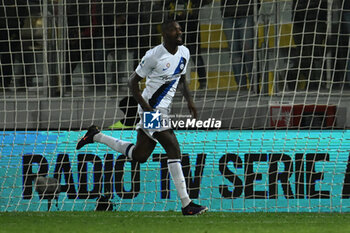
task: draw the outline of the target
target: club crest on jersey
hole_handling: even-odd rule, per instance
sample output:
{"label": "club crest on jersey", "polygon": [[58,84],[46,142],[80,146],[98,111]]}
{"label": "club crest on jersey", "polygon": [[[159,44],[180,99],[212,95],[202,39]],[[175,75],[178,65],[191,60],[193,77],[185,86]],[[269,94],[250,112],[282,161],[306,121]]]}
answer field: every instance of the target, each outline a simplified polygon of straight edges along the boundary
{"label": "club crest on jersey", "polygon": [[187,61],[185,61],[187,60],[183,57],[182,56],[177,67],[175,70],[174,75],[182,73],[182,72],[184,69]]}

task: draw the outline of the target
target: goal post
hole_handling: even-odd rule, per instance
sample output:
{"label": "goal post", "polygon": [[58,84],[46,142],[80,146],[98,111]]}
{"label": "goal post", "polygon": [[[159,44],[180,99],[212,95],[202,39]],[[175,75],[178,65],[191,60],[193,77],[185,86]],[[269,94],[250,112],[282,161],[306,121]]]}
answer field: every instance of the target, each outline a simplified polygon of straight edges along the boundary
{"label": "goal post", "polygon": [[65,0],[49,1],[19,0],[15,1],[1,1],[0,10],[0,211],[84,211],[103,210],[126,211],[180,211],[181,205],[167,167],[165,150],[158,144],[147,163],[139,164],[101,144],[90,144],[79,151],[75,150],[77,141],[91,124],[96,124],[106,135],[136,143],[137,104],[127,87],[127,80],[147,50],[161,43],[160,25],[166,17],[176,18],[182,26],[185,45],[192,51],[186,76],[198,113],[198,119],[191,119],[185,99],[178,92],[173,101],[170,124],[177,136],[182,154],[182,166],[190,198],[214,211],[237,212],[350,212],[350,154],[348,109],[349,103],[349,28],[350,22],[348,0],[314,0],[308,4],[301,0],[216,0],[180,1],[130,0],[126,1],[104,0]]}

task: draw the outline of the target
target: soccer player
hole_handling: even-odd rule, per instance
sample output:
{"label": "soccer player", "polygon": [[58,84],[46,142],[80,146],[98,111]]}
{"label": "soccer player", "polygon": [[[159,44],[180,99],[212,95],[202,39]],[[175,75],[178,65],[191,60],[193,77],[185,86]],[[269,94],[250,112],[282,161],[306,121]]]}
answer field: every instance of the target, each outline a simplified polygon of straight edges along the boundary
{"label": "soccer player", "polygon": [[[153,113],[153,118],[158,118],[160,114],[162,119],[166,121],[170,112],[171,103],[176,91],[178,85],[181,87],[182,93],[188,103],[189,111],[195,119],[197,114],[185,77],[186,70],[190,55],[189,51],[183,44],[181,27],[175,20],[167,20],[162,25],[162,31],[163,43],[149,50],[142,59],[136,70],[131,76],[129,80],[129,87],[134,97],[138,103],[138,109],[141,119],[137,127],[138,131],[136,146],[132,143],[116,139],[100,132],[96,126],[90,126],[86,134],[79,141],[77,145],[78,150],[87,144],[97,142],[102,143],[136,161],[143,163],[148,160],[158,141],[167,153],[169,170],[182,204],[182,211],[183,215],[195,215],[203,213],[209,209],[204,206],[198,205],[192,202],[187,192],[186,185],[182,169],[181,160],[181,154],[178,141],[173,131],[167,123],[159,128],[155,128],[151,129],[144,127],[143,113]],[[139,82],[147,76],[146,87],[142,93],[139,88]]]}

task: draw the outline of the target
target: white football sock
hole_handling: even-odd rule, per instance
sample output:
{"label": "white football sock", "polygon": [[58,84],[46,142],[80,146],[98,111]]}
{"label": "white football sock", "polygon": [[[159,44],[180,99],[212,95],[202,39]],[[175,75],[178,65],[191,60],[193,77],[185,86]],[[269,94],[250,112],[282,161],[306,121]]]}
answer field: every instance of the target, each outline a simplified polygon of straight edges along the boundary
{"label": "white football sock", "polygon": [[183,173],[182,169],[181,160],[179,159],[168,159],[167,161],[170,174],[174,183],[179,197],[180,197],[182,205],[183,208],[187,206],[191,201],[187,192],[185,179]]}
{"label": "white football sock", "polygon": [[99,134],[94,135],[93,139],[95,143],[96,142],[102,143],[106,145],[112,149],[127,156],[130,159],[132,159],[132,154],[134,147],[135,147],[133,143],[128,142],[117,139],[106,135],[102,133],[97,133]]}

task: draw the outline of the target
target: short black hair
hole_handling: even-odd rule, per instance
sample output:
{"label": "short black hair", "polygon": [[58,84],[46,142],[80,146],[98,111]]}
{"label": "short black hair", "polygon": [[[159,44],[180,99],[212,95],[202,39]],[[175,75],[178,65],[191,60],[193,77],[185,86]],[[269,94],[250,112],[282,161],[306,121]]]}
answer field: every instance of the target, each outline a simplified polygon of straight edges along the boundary
{"label": "short black hair", "polygon": [[177,21],[171,18],[167,18],[169,19],[165,19],[162,24],[161,27],[162,32],[166,31],[169,27],[169,25],[174,24],[172,23],[177,23]]}

